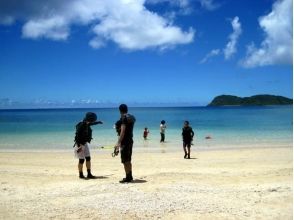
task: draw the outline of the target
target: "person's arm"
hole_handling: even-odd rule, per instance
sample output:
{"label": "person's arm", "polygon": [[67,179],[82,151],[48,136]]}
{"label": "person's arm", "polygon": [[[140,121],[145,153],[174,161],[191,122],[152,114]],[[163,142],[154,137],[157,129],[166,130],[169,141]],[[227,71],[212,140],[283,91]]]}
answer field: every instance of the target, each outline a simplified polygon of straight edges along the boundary
{"label": "person's arm", "polygon": [[103,124],[103,122],[101,121],[97,121],[89,123],[90,126],[99,124]]}
{"label": "person's arm", "polygon": [[192,128],[191,127],[191,132],[192,140],[194,136],[194,132]]}
{"label": "person's arm", "polygon": [[120,148],[121,147],[121,143],[124,137],[125,133],[126,125],[124,124],[122,124],[121,127],[120,135],[118,139],[118,141],[116,145],[117,148]]}

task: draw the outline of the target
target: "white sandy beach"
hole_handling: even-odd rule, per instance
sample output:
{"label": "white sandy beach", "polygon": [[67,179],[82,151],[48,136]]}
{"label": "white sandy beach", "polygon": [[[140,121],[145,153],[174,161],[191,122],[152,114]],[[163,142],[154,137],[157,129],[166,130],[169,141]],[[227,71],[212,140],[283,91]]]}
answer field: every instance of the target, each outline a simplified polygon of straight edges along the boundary
{"label": "white sandy beach", "polygon": [[72,152],[51,153],[47,152],[0,152],[0,180],[1,188],[0,219],[144,219],[276,219],[284,220],[293,218],[292,187],[293,173],[292,168],[292,146],[280,148],[270,148],[202,151],[198,152],[194,148],[192,154],[193,159],[185,160],[181,151],[176,152],[158,153],[139,151],[134,150],[133,163],[134,183],[124,184],[117,183],[123,176],[123,167],[118,156],[112,159],[110,150],[92,151],[92,173],[100,178],[92,180],[82,180],[78,178],[77,167],[77,160],[73,156]]}

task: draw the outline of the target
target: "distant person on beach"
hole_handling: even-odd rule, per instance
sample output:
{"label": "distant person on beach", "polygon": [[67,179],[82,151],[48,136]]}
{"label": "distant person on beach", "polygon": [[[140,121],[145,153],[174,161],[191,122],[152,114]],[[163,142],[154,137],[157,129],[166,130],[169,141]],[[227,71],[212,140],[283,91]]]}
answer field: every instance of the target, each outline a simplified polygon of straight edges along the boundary
{"label": "distant person on beach", "polygon": [[160,141],[161,143],[165,141],[165,136],[166,124],[165,120],[162,120],[160,126],[160,130],[161,140]]}
{"label": "distant person on beach", "polygon": [[116,150],[120,150],[121,156],[121,162],[123,163],[126,176],[126,177],[121,180],[120,183],[127,183],[133,181],[132,170],[132,165],[131,160],[132,156],[133,140],[133,130],[134,124],[136,120],[134,116],[130,114],[128,114],[128,109],[127,105],[123,104],[119,105],[119,109],[121,117],[120,119],[121,125],[119,133],[120,133],[116,147],[115,145]]}
{"label": "distant person on beach", "polygon": [[149,131],[147,127],[144,128],[143,136],[144,140],[147,140],[147,137],[149,133]]}
{"label": "distant person on beach", "polygon": [[116,129],[117,135],[118,136],[120,136],[121,126],[122,122],[121,124],[121,120],[119,120],[115,123],[114,128]]}
{"label": "distant person on beach", "polygon": [[75,154],[77,158],[79,158],[78,168],[79,174],[79,178],[80,178],[84,179],[85,177],[83,174],[83,165],[86,159],[87,177],[88,178],[94,178],[96,177],[92,175],[91,170],[91,160],[89,146],[90,141],[91,143],[92,137],[92,130],[90,126],[99,124],[103,124],[103,122],[101,121],[97,121],[97,116],[96,114],[92,112],[87,112],[84,119],[76,125],[75,145]]}
{"label": "distant person on beach", "polygon": [[183,146],[184,154],[185,152],[184,158],[186,159],[190,159],[190,154],[191,144],[194,136],[194,132],[192,128],[192,127],[189,126],[189,121],[185,121],[182,130]]}

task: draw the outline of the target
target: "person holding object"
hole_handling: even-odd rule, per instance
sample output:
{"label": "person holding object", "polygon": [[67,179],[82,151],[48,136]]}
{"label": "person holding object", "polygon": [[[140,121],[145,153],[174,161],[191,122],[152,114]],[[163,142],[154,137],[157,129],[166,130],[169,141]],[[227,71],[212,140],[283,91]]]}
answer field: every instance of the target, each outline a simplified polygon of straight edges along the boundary
{"label": "person holding object", "polygon": [[126,176],[126,177],[121,180],[120,183],[127,183],[133,181],[132,170],[132,165],[131,160],[132,156],[133,140],[133,132],[134,124],[136,120],[134,116],[130,114],[128,114],[128,108],[126,104],[120,104],[119,109],[121,117],[120,119],[121,123],[120,132],[117,144],[115,146],[116,151],[120,150],[121,158],[121,162],[123,163]]}
{"label": "person holding object", "polygon": [[191,144],[194,136],[194,132],[192,128],[192,127],[189,126],[189,121],[185,121],[182,129],[183,145],[183,149],[185,154],[184,157],[186,159],[190,159],[190,154]]}
{"label": "person holding object", "polygon": [[89,146],[90,141],[91,143],[92,137],[92,130],[90,126],[99,124],[103,124],[103,122],[101,121],[97,121],[97,116],[96,114],[92,112],[87,112],[84,119],[76,125],[75,146],[74,144],[75,150],[75,154],[78,159],[79,157],[78,168],[79,174],[79,178],[80,178],[84,179],[85,177],[83,174],[83,165],[86,159],[87,177],[88,178],[92,179],[96,177],[92,175],[91,170],[91,160]]}

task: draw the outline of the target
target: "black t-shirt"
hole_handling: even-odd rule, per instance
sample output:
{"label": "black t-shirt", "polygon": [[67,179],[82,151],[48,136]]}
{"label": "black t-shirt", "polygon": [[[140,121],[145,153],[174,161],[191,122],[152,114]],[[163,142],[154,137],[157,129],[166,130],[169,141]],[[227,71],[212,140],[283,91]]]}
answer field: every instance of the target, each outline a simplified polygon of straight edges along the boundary
{"label": "black t-shirt", "polygon": [[134,124],[136,120],[134,116],[129,114],[127,114],[121,117],[121,124],[124,125],[125,125],[125,132],[122,142],[122,144],[133,142],[133,132]]}
{"label": "black t-shirt", "polygon": [[183,140],[186,141],[191,141],[193,139],[194,133],[192,128],[188,126],[189,127],[183,127],[182,132]]}

